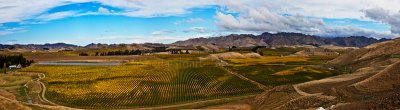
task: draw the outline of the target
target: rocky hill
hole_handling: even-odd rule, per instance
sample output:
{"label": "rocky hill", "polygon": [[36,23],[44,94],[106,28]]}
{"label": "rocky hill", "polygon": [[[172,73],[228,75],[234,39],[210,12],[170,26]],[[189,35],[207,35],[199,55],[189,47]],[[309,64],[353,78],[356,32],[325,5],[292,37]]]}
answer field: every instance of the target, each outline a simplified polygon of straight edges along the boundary
{"label": "rocky hill", "polygon": [[331,38],[317,36],[301,34],[302,33],[279,33],[273,34],[266,32],[260,35],[244,34],[237,35],[239,34],[233,34],[226,36],[215,37],[207,38],[196,38],[183,41],[178,41],[172,44],[185,46],[190,45],[201,45],[212,44],[221,47],[237,46],[238,47],[262,46],[269,46],[273,47],[282,46],[307,45],[312,45],[316,46],[325,45],[333,45],[347,47],[363,47],[371,44],[381,42],[389,39],[379,39],[369,38],[362,36],[339,37]]}

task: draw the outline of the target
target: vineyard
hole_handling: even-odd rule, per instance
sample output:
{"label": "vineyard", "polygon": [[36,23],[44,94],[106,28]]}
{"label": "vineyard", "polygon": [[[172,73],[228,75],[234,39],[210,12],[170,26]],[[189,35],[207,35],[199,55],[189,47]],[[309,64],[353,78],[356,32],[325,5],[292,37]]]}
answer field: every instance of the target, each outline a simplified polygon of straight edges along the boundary
{"label": "vineyard", "polygon": [[158,106],[170,104],[174,104],[202,100],[228,97],[259,93],[262,91],[250,83],[228,73],[220,67],[216,66],[214,62],[210,61],[174,60],[176,58],[169,58],[165,57],[164,59],[143,61],[139,62],[133,62],[118,66],[51,66],[35,65],[21,70],[26,71],[41,72],[47,74],[43,81],[46,85],[47,89],[45,96],[49,100],[61,105],[79,108],[122,108],[141,107]]}
{"label": "vineyard", "polygon": [[226,61],[231,63],[228,67],[231,70],[241,74],[246,77],[265,85],[271,85],[273,86],[289,84],[294,84],[323,78],[339,74],[339,72],[325,68],[316,66],[322,64],[327,61],[334,58],[329,56],[311,56],[307,57],[303,56],[286,56],[282,57],[276,56],[264,56],[260,58],[233,59],[229,59]]}

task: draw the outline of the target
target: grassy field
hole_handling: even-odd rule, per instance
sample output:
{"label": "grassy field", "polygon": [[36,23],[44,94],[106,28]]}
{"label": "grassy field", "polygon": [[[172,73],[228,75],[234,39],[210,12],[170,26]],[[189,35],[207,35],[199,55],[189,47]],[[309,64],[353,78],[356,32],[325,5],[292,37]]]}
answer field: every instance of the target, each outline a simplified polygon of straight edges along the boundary
{"label": "grassy field", "polygon": [[282,57],[278,56],[264,56],[260,58],[231,59],[225,60],[231,64],[228,67],[229,69],[245,76],[251,79],[266,85],[272,85],[274,86],[279,85],[292,84],[299,83],[322,78],[339,74],[338,72],[321,67],[315,65],[319,65],[336,57],[331,56],[307,56],[309,57],[301,56],[286,56]]}
{"label": "grassy field", "polygon": [[[44,72],[46,76],[43,81],[47,86],[46,98],[58,104],[72,107],[83,108],[112,108],[141,107],[163,105],[177,103],[181,103],[199,100],[211,99],[252,94],[262,92],[255,85],[240,79],[228,73],[220,67],[216,66],[214,62],[208,61],[184,60],[174,60],[181,59],[181,56],[164,56],[159,60],[152,60],[137,62],[133,62],[118,66],[44,66],[36,65],[23,69],[22,71]],[[187,59],[191,59],[195,56],[188,56]]]}
{"label": "grassy field", "polygon": [[28,100],[27,92],[25,87],[23,86],[32,79],[37,78],[36,74],[22,73],[9,72],[6,74],[0,74],[0,96],[2,96],[10,99],[17,100],[25,102]]}

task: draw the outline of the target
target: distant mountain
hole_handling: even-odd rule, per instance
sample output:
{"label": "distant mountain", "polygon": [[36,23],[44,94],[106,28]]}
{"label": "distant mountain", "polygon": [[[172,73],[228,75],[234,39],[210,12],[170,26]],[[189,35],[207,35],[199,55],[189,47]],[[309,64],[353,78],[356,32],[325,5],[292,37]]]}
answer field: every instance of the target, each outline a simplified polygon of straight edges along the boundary
{"label": "distant mountain", "polygon": [[79,46],[76,45],[63,43],[59,43],[51,44],[47,43],[45,44],[28,44],[24,45],[20,44],[8,45],[4,45],[0,44],[0,49],[17,49],[15,48],[22,49],[44,49],[48,48],[46,49],[59,48],[74,48]]}
{"label": "distant mountain", "polygon": [[212,44],[221,47],[237,46],[238,47],[262,46],[270,46],[272,47],[302,45],[312,45],[316,46],[325,45],[332,45],[350,47],[363,47],[371,44],[381,42],[389,39],[382,39],[378,40],[373,38],[369,38],[362,36],[339,37],[331,38],[317,36],[301,34],[302,33],[280,33],[272,34],[267,32],[260,35],[244,34],[233,34],[226,36],[215,37],[209,38],[196,38],[183,41],[178,41],[172,44],[176,45],[180,45],[184,46],[191,45],[201,45]]}
{"label": "distant mountain", "polygon": [[97,43],[99,44],[97,44],[93,43],[89,44],[83,47],[86,49],[99,49],[112,48],[117,49],[117,48],[121,49],[138,50],[151,50],[157,47],[167,47],[167,45],[166,44],[154,43],[134,44],[136,43],[128,44],[105,44]]}

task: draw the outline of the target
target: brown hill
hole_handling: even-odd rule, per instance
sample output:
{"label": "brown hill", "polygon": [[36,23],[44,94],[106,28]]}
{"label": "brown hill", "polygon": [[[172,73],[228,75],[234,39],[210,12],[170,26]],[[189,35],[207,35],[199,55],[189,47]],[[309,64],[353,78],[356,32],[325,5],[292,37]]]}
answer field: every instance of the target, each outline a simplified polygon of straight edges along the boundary
{"label": "brown hill", "polygon": [[388,64],[392,64],[397,59],[396,56],[400,54],[400,48],[398,48],[400,45],[400,39],[394,39],[394,40],[373,44],[357,50],[352,51],[346,54],[342,55],[335,59],[327,63],[329,64],[337,67],[342,66],[349,66],[353,69],[355,70],[362,67],[373,66],[377,66],[375,67],[382,66],[387,66]]}
{"label": "brown hill", "polygon": [[400,87],[400,62],[398,62],[396,63],[391,65],[386,68],[380,72],[376,74],[371,77],[364,80],[355,84],[354,85],[356,89],[366,92],[378,92],[392,90],[396,88],[394,87]]}
{"label": "brown hill", "polygon": [[400,109],[399,95],[398,93],[400,85],[400,57],[398,56],[400,53],[400,39],[393,40],[370,45],[343,55],[327,63],[329,65],[333,66],[338,69],[348,68],[344,70],[350,73],[324,79],[298,84],[295,87],[299,90],[309,94],[317,94],[336,97],[332,102],[340,102],[331,107],[331,109]]}

